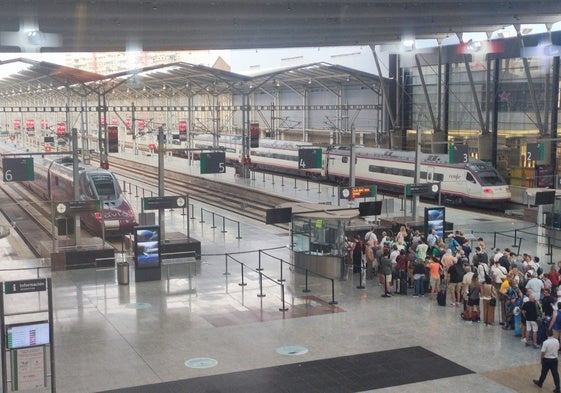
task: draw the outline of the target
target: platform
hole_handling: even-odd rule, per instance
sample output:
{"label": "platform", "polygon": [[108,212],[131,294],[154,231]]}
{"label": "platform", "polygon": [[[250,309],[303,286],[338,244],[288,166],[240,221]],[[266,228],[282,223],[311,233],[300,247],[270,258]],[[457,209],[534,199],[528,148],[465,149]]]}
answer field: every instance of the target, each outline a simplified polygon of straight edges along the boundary
{"label": "platform", "polygon": [[[539,373],[539,351],[526,348],[511,332],[462,321],[457,307],[441,307],[427,297],[397,296],[387,299],[380,297],[384,290],[374,281],[365,281],[365,289],[359,289],[359,274],[351,275],[347,281],[335,280],[332,294],[331,282],[310,279],[305,293],[305,278],[285,267],[281,272],[279,259],[290,263],[289,238],[285,231],[228,214],[241,223],[241,239],[233,226],[225,232],[181,215],[181,211],[166,211],[166,230],[185,234],[187,219],[191,219],[190,236],[201,241],[201,263],[194,271],[176,267],[168,279],[164,273],[162,281],[136,283],[132,273],[130,285],[117,285],[115,270],[88,269],[50,272],[43,261],[19,256],[7,243],[10,236],[0,240],[5,256],[0,262],[2,280],[34,277],[38,274],[52,277],[54,287],[56,375],[57,393],[71,393],[109,391],[120,392],[273,392],[288,391],[325,392],[422,392],[439,393],[483,391],[504,393],[537,391],[531,381]],[[539,256],[547,267],[547,246],[539,241],[540,230],[521,220],[447,209],[447,221],[454,222],[455,228],[485,239],[489,246],[512,247],[514,230],[522,240],[520,251]],[[328,193],[291,188],[287,191],[314,202],[324,202]],[[257,186],[280,192],[280,183],[255,181]],[[279,280],[281,274],[285,291],[283,299],[280,284],[267,279]],[[553,390],[551,379],[547,379],[543,391]],[[231,176],[222,180],[237,182],[246,181]],[[553,261],[561,259],[558,250],[554,250]],[[245,264],[243,276],[240,262]],[[333,295],[337,304],[330,304]]]}

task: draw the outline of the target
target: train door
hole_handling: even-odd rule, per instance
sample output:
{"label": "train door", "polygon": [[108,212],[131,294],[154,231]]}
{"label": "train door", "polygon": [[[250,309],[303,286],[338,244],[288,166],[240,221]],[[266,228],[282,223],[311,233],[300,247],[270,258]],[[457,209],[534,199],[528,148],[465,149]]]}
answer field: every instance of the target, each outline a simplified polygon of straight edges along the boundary
{"label": "train door", "polygon": [[430,183],[433,182],[434,176],[434,167],[430,166],[427,167],[426,176],[426,182]]}
{"label": "train door", "polygon": [[473,175],[468,171],[466,171],[465,183],[466,187],[466,191],[468,195],[472,195],[472,192],[475,192],[477,187],[476,186],[476,181]]}

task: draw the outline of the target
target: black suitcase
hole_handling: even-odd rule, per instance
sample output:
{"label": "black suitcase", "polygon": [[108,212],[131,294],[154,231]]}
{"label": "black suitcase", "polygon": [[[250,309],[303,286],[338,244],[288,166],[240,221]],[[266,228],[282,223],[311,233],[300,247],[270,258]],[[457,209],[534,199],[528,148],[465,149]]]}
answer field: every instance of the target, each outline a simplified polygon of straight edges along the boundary
{"label": "black suitcase", "polygon": [[547,332],[550,322],[550,318],[544,318],[541,322],[538,327],[537,338],[537,344],[540,345],[547,339]]}
{"label": "black suitcase", "polygon": [[437,294],[436,299],[437,297],[437,302],[439,306],[446,306],[446,289],[440,289]]}
{"label": "black suitcase", "polygon": [[405,274],[400,279],[400,291],[399,293],[403,295],[407,295],[407,289],[408,287],[407,278]]}

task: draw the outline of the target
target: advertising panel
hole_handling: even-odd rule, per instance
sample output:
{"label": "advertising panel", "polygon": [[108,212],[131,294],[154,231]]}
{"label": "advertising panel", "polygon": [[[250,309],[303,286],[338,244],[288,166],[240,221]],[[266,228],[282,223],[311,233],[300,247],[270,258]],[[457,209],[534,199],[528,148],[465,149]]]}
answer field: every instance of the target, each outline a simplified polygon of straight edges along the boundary
{"label": "advertising panel", "polygon": [[140,226],[134,228],[134,253],[136,269],[160,268],[160,226]]}
{"label": "advertising panel", "polygon": [[429,208],[425,208],[425,237],[426,239],[432,230],[436,230],[436,232],[439,238],[443,238],[445,229],[445,207],[431,207]]}

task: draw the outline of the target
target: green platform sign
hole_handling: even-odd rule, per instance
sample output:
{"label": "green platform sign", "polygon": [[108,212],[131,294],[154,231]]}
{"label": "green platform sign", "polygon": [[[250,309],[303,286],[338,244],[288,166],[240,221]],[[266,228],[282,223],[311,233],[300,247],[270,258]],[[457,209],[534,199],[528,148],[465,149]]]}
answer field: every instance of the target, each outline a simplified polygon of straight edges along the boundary
{"label": "green platform sign", "polygon": [[23,158],[2,158],[2,164],[3,178],[4,182],[32,181],[34,180],[34,171],[33,158],[29,157]]}
{"label": "green platform sign", "polygon": [[308,148],[304,149],[298,149],[298,169],[313,169],[322,167],[322,148],[313,149]]}
{"label": "green platform sign", "polygon": [[224,152],[202,152],[200,156],[200,174],[207,174],[226,173],[226,161]]}

